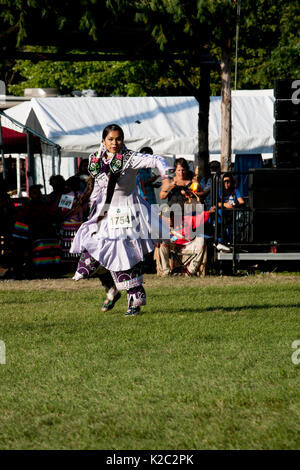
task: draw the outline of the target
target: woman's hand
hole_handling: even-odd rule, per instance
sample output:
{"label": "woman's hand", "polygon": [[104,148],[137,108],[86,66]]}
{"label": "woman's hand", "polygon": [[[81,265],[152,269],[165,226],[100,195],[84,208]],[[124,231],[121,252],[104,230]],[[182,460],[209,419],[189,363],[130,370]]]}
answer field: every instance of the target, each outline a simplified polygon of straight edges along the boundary
{"label": "woman's hand", "polygon": [[173,180],[170,181],[169,179],[163,179],[162,181],[162,185],[160,193],[160,199],[164,199],[167,198],[168,195],[171,190],[176,186],[176,182]]}
{"label": "woman's hand", "polygon": [[224,207],[228,209],[232,209],[235,205],[236,204],[232,204],[228,202],[225,202],[223,205]]}

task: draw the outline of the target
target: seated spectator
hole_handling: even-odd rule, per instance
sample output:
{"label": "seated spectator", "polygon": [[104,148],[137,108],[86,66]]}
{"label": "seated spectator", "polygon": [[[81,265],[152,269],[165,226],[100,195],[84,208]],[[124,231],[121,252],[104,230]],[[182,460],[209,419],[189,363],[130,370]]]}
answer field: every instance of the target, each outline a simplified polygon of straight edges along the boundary
{"label": "seated spectator", "polygon": [[49,184],[53,187],[53,191],[48,195],[47,195],[46,199],[48,206],[49,211],[54,220],[52,221],[55,225],[57,233],[59,233],[60,227],[60,216],[58,207],[61,197],[65,190],[65,178],[61,175],[52,175],[49,180]]}
{"label": "seated spectator", "polygon": [[78,171],[75,176],[79,177],[80,181],[79,187],[79,191],[82,193],[84,192],[86,187],[89,176],[88,169],[88,159],[86,158],[87,159],[82,159],[79,166]]}
{"label": "seated spectator", "polygon": [[0,189],[0,221],[1,219],[0,228],[0,246],[1,266],[3,264],[9,268],[11,263],[12,249],[12,234],[14,223],[15,212],[15,208],[13,203],[11,199],[7,193],[4,189]]}
{"label": "seated spectator", "polygon": [[[180,255],[181,257],[181,268],[183,262],[185,265],[185,269],[188,275],[197,276],[195,275],[204,276],[206,272],[207,257],[207,253],[205,239],[205,225],[209,222],[211,214],[215,212],[215,207],[211,207],[210,211],[199,211],[188,215],[184,215],[182,224],[177,228],[176,226],[171,233],[171,239],[173,247],[173,251],[177,255],[175,259]],[[177,267],[173,264],[173,270]]]}
{"label": "seated spectator", "polygon": [[[170,228],[174,228],[175,219],[179,218],[181,220],[183,213],[184,205],[187,201],[184,191],[189,188],[192,181],[188,164],[184,158],[179,158],[174,161],[175,175],[166,189],[162,188],[160,192],[160,200],[166,200],[169,207],[173,207],[171,211],[166,209],[163,214],[164,217],[168,216]],[[157,267],[157,274],[163,276],[167,276],[171,273],[173,266],[170,257],[169,243],[159,243],[155,250],[155,256]]]}
{"label": "seated spectator", "polygon": [[80,178],[77,176],[72,176],[66,180],[65,185],[64,194],[62,195],[58,206],[60,214],[60,238],[63,258],[64,262],[77,263],[79,256],[69,253],[70,247],[74,237],[77,231],[84,220],[86,208],[80,207],[77,211],[75,209],[78,205],[82,193],[80,191]]}
{"label": "seated spectator", "polygon": [[35,184],[29,188],[29,200],[20,207],[16,214],[16,218],[13,232],[15,261],[14,268],[15,277],[31,277],[44,275],[55,274],[60,261],[60,246],[56,236],[53,220],[49,211],[48,205],[41,192],[41,185]]}
{"label": "seated spectator", "polygon": [[1,189],[0,190],[0,218],[1,222],[0,227],[0,233],[4,235],[5,234],[11,234],[14,222],[15,208],[13,203],[9,195],[5,190]]}
{"label": "seated spectator", "polygon": [[[191,276],[204,276],[206,273],[207,255],[206,236],[205,237],[206,226],[210,221],[210,215],[215,212],[215,207],[211,207],[210,211],[204,211],[198,210],[194,212],[183,215],[182,222],[170,229],[171,239],[169,244],[164,244],[160,250],[156,250],[155,256],[157,263],[157,271],[158,275],[165,276],[164,269],[165,262],[163,258],[169,257],[170,274],[172,275],[181,272]],[[181,260],[178,266],[179,256]]]}
{"label": "seated spectator", "polygon": [[[170,210],[163,212],[163,217],[168,216],[171,233],[176,236],[176,243],[180,244],[180,239],[184,231],[186,232],[189,225],[196,229],[195,225],[197,217],[201,215],[202,209],[199,213],[200,206],[196,204],[201,201],[198,197],[194,199],[195,204],[189,204],[191,197],[191,185],[193,175],[190,173],[187,161],[183,158],[175,159],[175,176],[167,189],[162,189],[160,195],[161,200],[167,199]],[[191,275],[196,275],[206,263],[205,250],[204,233],[201,234],[184,236],[186,246],[182,245],[180,250],[184,260],[186,250],[187,251],[193,250],[198,255],[193,257],[193,264],[189,270]],[[175,266],[172,257],[170,257],[170,243],[162,243],[156,247],[155,256],[157,264],[157,271],[158,275],[166,276],[172,273]]]}
{"label": "seated spectator", "polygon": [[53,190],[47,197],[47,202],[50,204],[54,204],[58,203],[64,191],[65,187],[65,180],[63,176],[61,175],[52,175],[49,180],[50,187],[51,185],[53,189]]}

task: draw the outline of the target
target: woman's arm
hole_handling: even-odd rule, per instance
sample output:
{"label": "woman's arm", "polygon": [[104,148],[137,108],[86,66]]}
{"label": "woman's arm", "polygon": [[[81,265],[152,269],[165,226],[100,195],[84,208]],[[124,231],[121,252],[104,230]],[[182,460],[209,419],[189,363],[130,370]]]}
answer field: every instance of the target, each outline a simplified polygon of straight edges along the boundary
{"label": "woman's arm", "polygon": [[159,172],[162,179],[169,178],[169,179],[173,178],[174,174],[174,168],[168,165],[166,161],[163,157],[159,155],[155,155],[138,153],[134,153],[130,159],[130,166],[135,169],[148,168],[157,168]]}
{"label": "woman's arm", "polygon": [[[223,208],[224,207],[228,209],[232,209],[233,207],[233,205],[232,204],[228,202],[224,202],[223,204]],[[222,206],[221,202],[219,202],[218,205],[218,207],[221,207]]]}
{"label": "woman's arm", "polygon": [[[244,201],[242,197],[240,197],[237,199],[237,203],[232,205],[230,202],[225,202],[223,203],[223,207],[228,208],[226,209],[231,209],[236,206],[244,205]],[[218,207],[221,207],[221,202],[219,202],[218,205]]]}
{"label": "woman's arm", "polygon": [[164,179],[162,181],[162,185],[160,193],[160,199],[166,199],[171,190],[176,186],[176,182],[174,180]]}
{"label": "woman's arm", "polygon": [[243,205],[245,203],[243,198],[242,197],[240,192],[238,188],[236,188],[235,193],[237,204],[238,205]]}

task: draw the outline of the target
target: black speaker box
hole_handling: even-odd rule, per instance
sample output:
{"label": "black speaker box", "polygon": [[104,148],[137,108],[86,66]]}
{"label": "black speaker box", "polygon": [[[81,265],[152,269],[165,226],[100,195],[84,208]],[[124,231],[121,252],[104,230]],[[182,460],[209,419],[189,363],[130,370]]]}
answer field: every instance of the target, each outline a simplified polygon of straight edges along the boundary
{"label": "black speaker box", "polygon": [[252,209],[277,209],[300,210],[300,169],[274,169],[264,168],[262,169],[254,169],[249,172],[249,207]]}
{"label": "black speaker box", "polygon": [[274,131],[273,133],[275,141],[292,141],[290,142],[300,141],[300,121],[275,121],[274,126]]}
{"label": "black speaker box", "polygon": [[278,210],[271,212],[260,210],[254,211],[250,214],[250,220],[249,241],[253,243],[264,243],[271,244],[272,241],[276,241],[279,243],[283,243],[287,244],[291,243],[299,243],[300,238],[299,234],[300,226],[300,210],[296,211],[288,211]]}
{"label": "black speaker box", "polygon": [[273,153],[275,162],[277,167],[300,168],[300,142],[295,142],[283,141],[281,142],[275,142],[274,147],[274,151]]}
{"label": "black speaker box", "polygon": [[279,79],[274,81],[274,95],[276,99],[288,99],[290,100],[294,98],[295,99],[300,99],[300,79]]}
{"label": "black speaker box", "polygon": [[275,81],[274,86],[274,95],[276,99],[274,103],[274,113],[275,121],[273,129],[273,133],[275,142],[274,149],[274,161],[277,168],[295,168],[300,167],[300,79],[280,79]]}
{"label": "black speaker box", "polygon": [[274,116],[275,120],[299,120],[300,122],[300,100],[294,101],[287,99],[285,100],[275,100],[274,107]]}
{"label": "black speaker box", "polygon": [[259,243],[267,243],[274,241],[285,243],[300,243],[300,169],[266,169],[253,169],[249,174],[249,197],[250,219],[250,242]]}

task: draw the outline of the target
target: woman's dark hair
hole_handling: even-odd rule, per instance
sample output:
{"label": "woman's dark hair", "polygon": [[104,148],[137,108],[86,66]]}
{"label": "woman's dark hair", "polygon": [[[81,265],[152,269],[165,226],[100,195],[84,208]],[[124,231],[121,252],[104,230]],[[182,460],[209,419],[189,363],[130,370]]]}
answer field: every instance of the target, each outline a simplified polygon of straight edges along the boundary
{"label": "woman's dark hair", "polygon": [[122,129],[119,125],[115,124],[111,124],[107,126],[106,126],[103,131],[102,134],[102,140],[104,140],[109,133],[109,132],[114,131],[119,131],[122,138],[124,141],[124,133]]}
{"label": "woman's dark hair", "polygon": [[62,175],[58,174],[59,175],[54,175],[50,176],[49,183],[53,188],[53,190],[60,190],[64,188],[65,183],[65,179]]}
{"label": "woman's dark hair", "polygon": [[216,173],[220,171],[220,162],[216,161],[218,160],[214,160],[209,163],[209,168],[211,173]]}
{"label": "woman's dark hair", "polygon": [[[230,180],[230,192],[234,192],[237,186],[237,183],[235,178],[233,174],[228,172],[223,175],[223,183],[225,178],[229,178]],[[224,182],[223,185],[224,187]]]}
{"label": "woman's dark hair", "polygon": [[[70,211],[68,214],[68,217],[75,214],[86,204],[87,204],[94,188],[95,180],[93,176],[89,176],[86,187],[83,194],[79,197],[78,201]],[[107,126],[103,129],[102,136],[103,141],[109,133],[109,132],[114,131],[119,131],[122,138],[123,140],[124,138],[124,133],[122,129],[119,125],[115,124],[111,124]]]}
{"label": "woman's dark hair", "polygon": [[42,196],[41,192],[41,188],[44,186],[40,184],[34,184],[29,187],[29,196],[31,196],[34,191],[38,191]]}
{"label": "woman's dark hair", "polygon": [[87,170],[88,164],[88,159],[82,159],[79,165],[78,172],[78,174],[82,174],[83,170]]}
{"label": "woman's dark hair", "polygon": [[153,154],[153,151],[151,147],[143,147],[140,151],[140,153],[147,154]]}
{"label": "woman's dark hair", "polygon": [[174,163],[175,169],[176,169],[178,165],[180,165],[187,171],[189,171],[189,166],[187,162],[184,158],[180,158],[176,159]]}
{"label": "woman's dark hair", "polygon": [[79,191],[80,187],[80,178],[77,176],[70,176],[65,182],[65,186],[68,186],[73,192]]}
{"label": "woman's dark hair", "polygon": [[87,204],[94,188],[94,186],[95,180],[93,176],[89,176],[86,186],[85,191],[79,196],[77,201],[72,208],[72,209],[65,214],[65,218],[67,218],[76,214],[82,209],[85,204]]}

